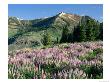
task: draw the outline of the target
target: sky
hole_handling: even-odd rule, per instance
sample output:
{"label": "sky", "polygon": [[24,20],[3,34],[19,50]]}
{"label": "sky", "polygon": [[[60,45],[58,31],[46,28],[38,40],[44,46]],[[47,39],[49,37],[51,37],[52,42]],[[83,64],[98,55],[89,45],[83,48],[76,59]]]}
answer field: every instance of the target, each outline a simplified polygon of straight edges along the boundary
{"label": "sky", "polygon": [[73,14],[77,14],[83,16],[83,15],[87,15],[92,17],[101,22],[103,21],[103,5],[101,4],[9,4],[8,7],[8,16],[13,16],[18,17],[18,18],[27,20],[39,18],[50,17],[55,15],[59,13],[59,12],[63,12]]}

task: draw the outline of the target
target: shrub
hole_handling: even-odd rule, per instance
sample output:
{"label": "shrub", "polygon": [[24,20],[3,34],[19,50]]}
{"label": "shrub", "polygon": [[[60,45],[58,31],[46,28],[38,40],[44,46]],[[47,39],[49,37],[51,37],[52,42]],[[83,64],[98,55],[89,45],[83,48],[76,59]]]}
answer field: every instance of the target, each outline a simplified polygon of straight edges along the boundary
{"label": "shrub", "polygon": [[103,53],[103,49],[99,48],[95,49],[92,51],[96,54],[100,54]]}
{"label": "shrub", "polygon": [[96,79],[103,78],[103,66],[101,65],[82,65],[81,67],[82,71],[83,69],[84,71],[87,75],[88,78],[91,79],[89,78]]}
{"label": "shrub", "polygon": [[42,42],[44,46],[51,45],[51,41],[52,43],[51,38],[51,37],[49,33],[45,32],[43,36]]}

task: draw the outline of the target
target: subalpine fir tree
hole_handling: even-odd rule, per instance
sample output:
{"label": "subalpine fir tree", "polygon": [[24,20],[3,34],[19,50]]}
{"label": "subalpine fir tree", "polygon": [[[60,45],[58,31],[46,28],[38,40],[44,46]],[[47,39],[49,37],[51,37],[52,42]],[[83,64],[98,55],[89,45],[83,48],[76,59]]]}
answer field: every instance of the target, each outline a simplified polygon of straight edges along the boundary
{"label": "subalpine fir tree", "polygon": [[60,42],[62,43],[65,42],[63,43],[68,42],[68,35],[69,29],[66,27],[64,27],[62,32],[62,36]]}
{"label": "subalpine fir tree", "polygon": [[79,28],[79,41],[81,42],[82,41],[86,41],[86,30],[84,26],[85,25],[80,25]]}
{"label": "subalpine fir tree", "polygon": [[52,43],[51,38],[51,37],[49,33],[46,31],[45,30],[43,37],[43,43],[45,46],[50,45],[51,45],[51,41]]}
{"label": "subalpine fir tree", "polygon": [[74,28],[73,35],[73,42],[79,42],[80,40],[79,41],[80,35],[80,26],[78,26]]}
{"label": "subalpine fir tree", "polygon": [[98,39],[100,32],[100,27],[99,22],[95,22],[94,20],[93,27],[93,31],[95,39],[96,40],[100,40]]}
{"label": "subalpine fir tree", "polygon": [[94,26],[93,25],[93,21],[92,20],[88,20],[87,22],[86,29],[86,40],[89,41],[94,41],[95,39],[94,33],[93,30]]}
{"label": "subalpine fir tree", "polygon": [[84,25],[80,25],[82,24],[79,25],[74,29],[73,34],[74,37],[73,38],[74,43],[76,41],[77,42],[86,41],[86,31]]}
{"label": "subalpine fir tree", "polygon": [[100,23],[100,27],[99,31],[100,29],[99,39],[102,40],[103,40],[103,23]]}

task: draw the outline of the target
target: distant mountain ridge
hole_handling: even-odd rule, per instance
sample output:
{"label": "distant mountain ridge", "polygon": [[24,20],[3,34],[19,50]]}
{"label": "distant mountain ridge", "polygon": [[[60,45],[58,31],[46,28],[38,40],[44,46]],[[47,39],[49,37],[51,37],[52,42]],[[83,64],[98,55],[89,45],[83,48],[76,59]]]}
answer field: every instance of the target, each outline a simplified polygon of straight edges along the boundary
{"label": "distant mountain ridge", "polygon": [[81,16],[74,14],[72,14],[61,12],[56,15],[52,17],[44,18],[29,20],[25,20],[15,17],[9,17],[8,20],[8,25],[16,25],[20,26],[18,25],[23,26],[23,25],[26,26],[24,25],[28,26],[26,25],[32,26],[36,26],[37,27],[42,26],[47,27],[47,23],[49,25],[53,24],[51,25],[55,25],[56,23],[60,25],[59,23],[63,24],[67,23],[70,24],[74,23],[72,24],[77,24],[83,20],[92,19],[91,17],[87,16]]}

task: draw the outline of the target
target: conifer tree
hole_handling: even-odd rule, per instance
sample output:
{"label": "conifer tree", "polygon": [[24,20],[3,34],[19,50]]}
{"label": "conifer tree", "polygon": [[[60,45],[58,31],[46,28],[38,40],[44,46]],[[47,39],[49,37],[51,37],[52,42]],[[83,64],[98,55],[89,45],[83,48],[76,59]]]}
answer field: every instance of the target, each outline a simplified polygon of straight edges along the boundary
{"label": "conifer tree", "polygon": [[60,42],[62,43],[65,42],[63,43],[68,42],[68,33],[69,31],[67,27],[64,27],[62,32],[62,36]]}
{"label": "conifer tree", "polygon": [[100,27],[99,23],[94,21],[94,22],[93,26],[94,25],[93,29],[95,40],[100,40],[98,39],[100,32]]}
{"label": "conifer tree", "polygon": [[88,20],[87,22],[86,29],[86,40],[89,41],[93,41],[95,38],[93,30],[93,21],[92,20]]}
{"label": "conifer tree", "polygon": [[51,42],[51,37],[49,33],[46,31],[45,33],[44,31],[43,39],[43,43],[45,46],[50,45],[52,41]]}
{"label": "conifer tree", "polygon": [[80,35],[79,38],[80,43],[82,41],[86,41],[86,31],[84,25],[80,25],[79,32]]}
{"label": "conifer tree", "polygon": [[80,26],[78,26],[74,28],[73,35],[73,42],[79,42],[80,34]]}
{"label": "conifer tree", "polygon": [[103,40],[103,23],[100,23],[100,27],[99,31],[100,29],[99,39],[102,40]]}

